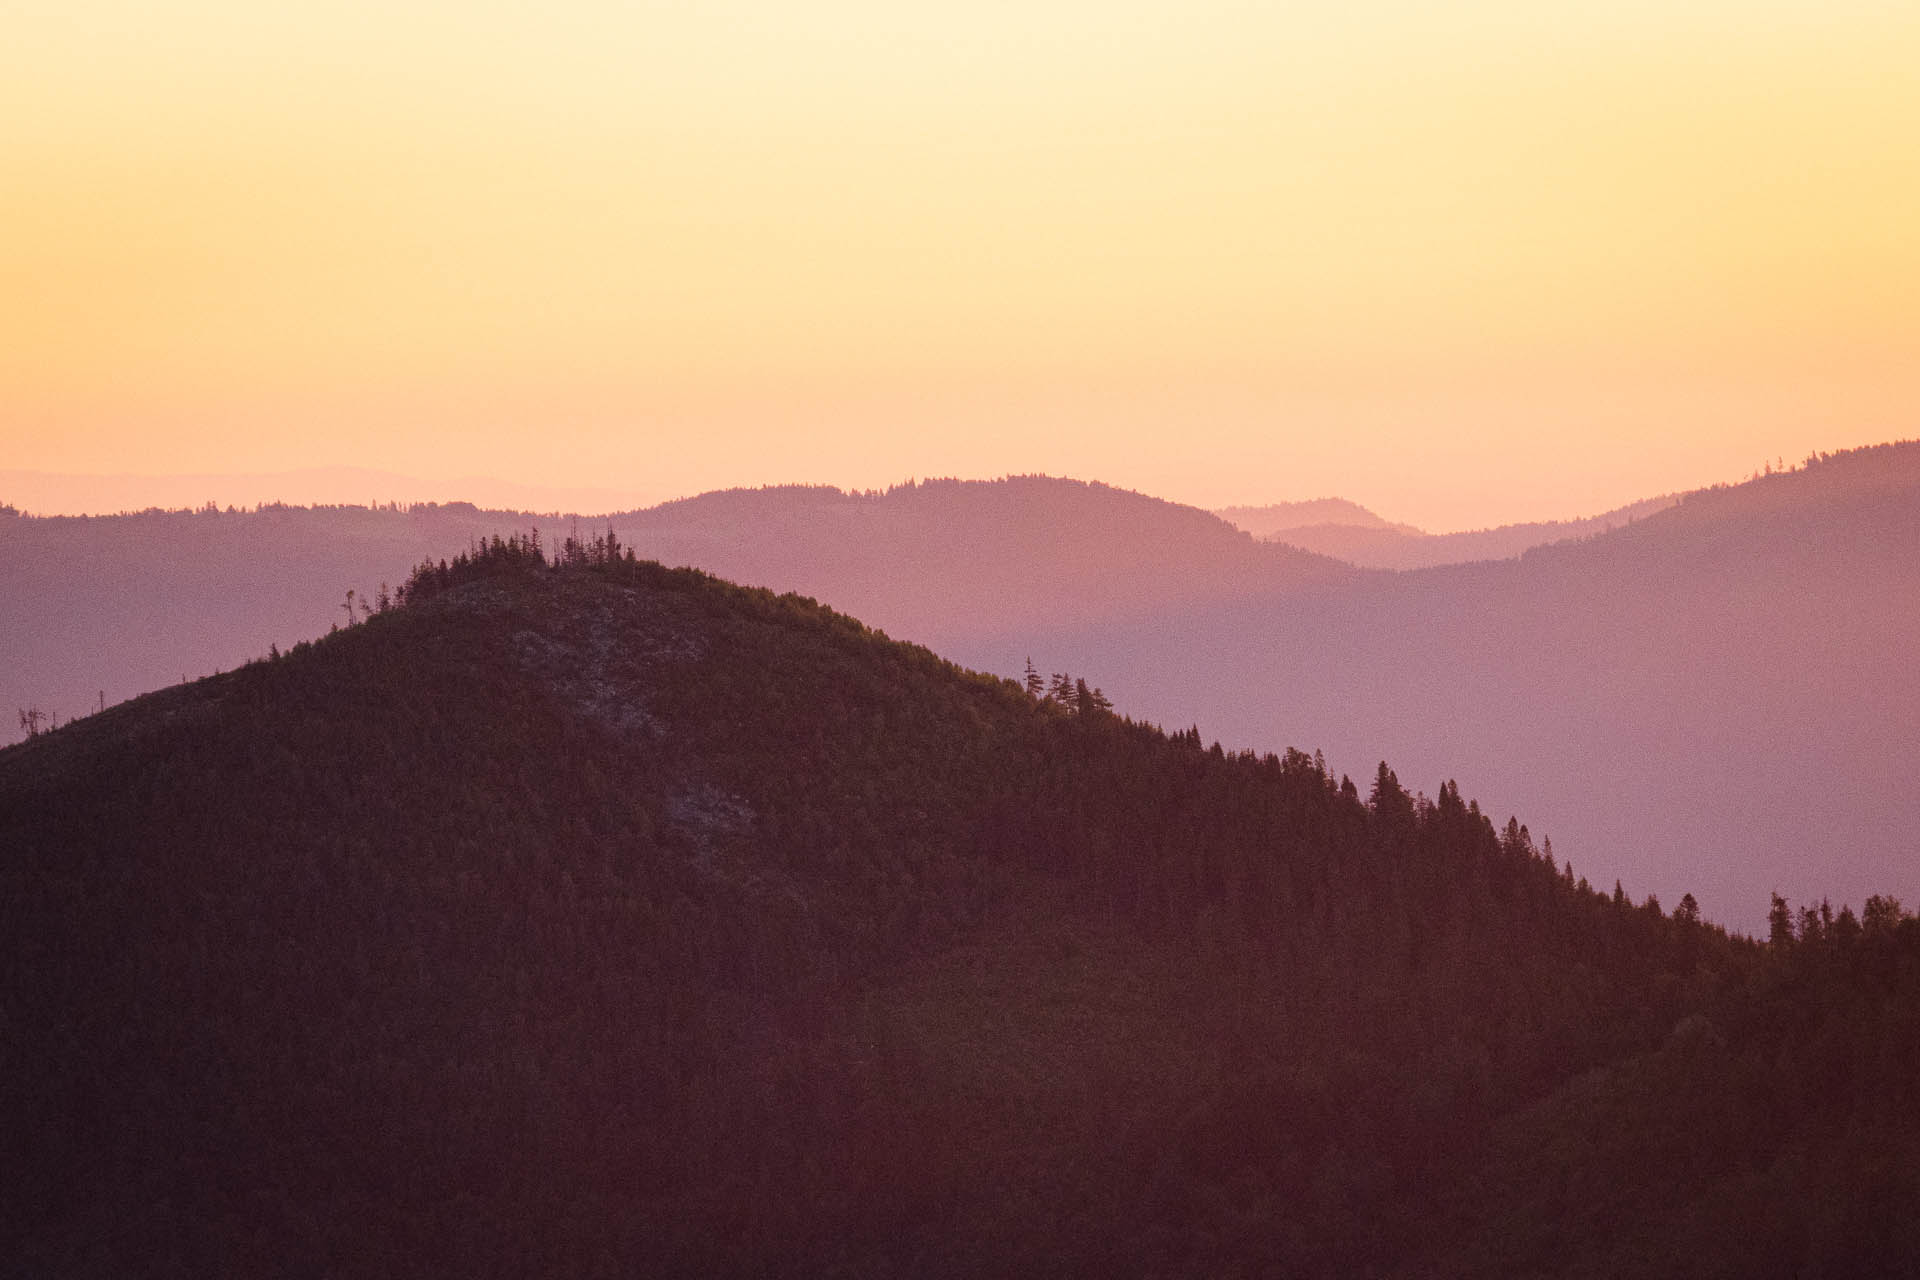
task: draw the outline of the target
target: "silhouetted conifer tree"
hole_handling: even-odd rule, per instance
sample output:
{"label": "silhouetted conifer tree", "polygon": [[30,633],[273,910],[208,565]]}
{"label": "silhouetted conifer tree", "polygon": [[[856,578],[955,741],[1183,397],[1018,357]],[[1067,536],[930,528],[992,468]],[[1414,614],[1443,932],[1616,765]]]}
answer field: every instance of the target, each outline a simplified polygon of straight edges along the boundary
{"label": "silhouetted conifer tree", "polygon": [[1791,946],[1794,941],[1793,919],[1789,903],[1776,892],[1771,898],[1771,904],[1769,912],[1769,941],[1772,946],[1783,949]]}
{"label": "silhouetted conifer tree", "polygon": [[1824,924],[1818,908],[1810,905],[1800,909],[1798,916],[1797,938],[1801,942],[1816,946],[1824,941]]}

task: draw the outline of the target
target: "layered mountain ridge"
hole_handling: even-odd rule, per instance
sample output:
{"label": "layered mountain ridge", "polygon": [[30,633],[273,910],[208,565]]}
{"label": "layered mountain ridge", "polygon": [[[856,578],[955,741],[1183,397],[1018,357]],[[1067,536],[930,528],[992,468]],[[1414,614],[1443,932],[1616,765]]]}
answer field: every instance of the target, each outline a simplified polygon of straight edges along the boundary
{"label": "layered mountain ridge", "polygon": [[[1444,534],[1430,534],[1406,525],[1392,524],[1360,507],[1347,512],[1338,502],[1323,504],[1282,504],[1309,511],[1269,509],[1239,516],[1228,510],[1217,514],[1263,538],[1368,568],[1407,570],[1514,557],[1540,546],[1602,534],[1675,505],[1683,495],[1673,494],[1641,500],[1589,518],[1526,523]],[[1306,520],[1308,514],[1327,518]]]}
{"label": "layered mountain ridge", "polygon": [[[647,556],[825,600],[970,667],[1014,675],[1031,656],[1043,670],[1080,669],[1138,714],[1166,724],[1194,724],[1234,746],[1319,748],[1349,771],[1392,758],[1424,777],[1456,772],[1476,790],[1508,797],[1585,869],[1667,899],[1691,890],[1717,919],[1757,932],[1766,893],[1920,896],[1911,839],[1920,693],[1904,653],[1920,585],[1920,446],[1902,444],[1835,455],[1791,472],[1700,494],[1616,528],[1499,561],[1395,573],[1367,571],[1252,538],[1209,514],[1105,486],[1032,477],[993,482],[928,482],[865,495],[795,487],[713,494],[611,519],[611,528]],[[344,620],[347,587],[363,605],[421,558],[446,556],[474,539],[539,526],[551,542],[577,522],[451,506],[145,514],[101,519],[0,519],[0,582],[12,602],[10,662],[0,669],[2,704],[67,717],[321,633]]]}

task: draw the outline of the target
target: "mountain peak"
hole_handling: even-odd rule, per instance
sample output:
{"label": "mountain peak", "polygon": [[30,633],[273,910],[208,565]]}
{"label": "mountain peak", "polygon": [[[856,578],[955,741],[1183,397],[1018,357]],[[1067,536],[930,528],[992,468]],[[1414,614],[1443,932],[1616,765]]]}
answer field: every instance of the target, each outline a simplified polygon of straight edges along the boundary
{"label": "mountain peak", "polygon": [[1288,531],[1326,525],[1348,528],[1390,531],[1409,536],[1419,536],[1422,532],[1413,526],[1388,521],[1365,507],[1344,498],[1330,497],[1311,500],[1278,503],[1261,506],[1234,506],[1216,510],[1214,514],[1258,538],[1274,539]]}

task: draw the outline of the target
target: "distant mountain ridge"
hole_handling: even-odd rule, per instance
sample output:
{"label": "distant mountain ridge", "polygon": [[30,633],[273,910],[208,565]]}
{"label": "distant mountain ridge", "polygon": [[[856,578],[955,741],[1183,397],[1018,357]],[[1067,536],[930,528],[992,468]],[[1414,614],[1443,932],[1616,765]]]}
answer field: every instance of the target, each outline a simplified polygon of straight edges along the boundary
{"label": "distant mountain ridge", "polygon": [[1446,534],[1429,534],[1409,525],[1390,523],[1364,508],[1339,498],[1258,508],[1229,508],[1216,513],[1266,540],[1280,542],[1367,568],[1402,570],[1515,557],[1536,546],[1598,534],[1659,512],[1681,501],[1680,493],[1641,500],[1590,518],[1520,524]]}
{"label": "distant mountain ridge", "polygon": [[995,481],[929,480],[861,494],[808,485],[719,491],[613,517],[611,523],[628,544],[665,563],[694,565],[730,578],[827,599],[899,635],[919,639],[1003,631],[995,619],[1019,618],[1044,627],[1059,621],[1151,616],[1220,596],[1273,591],[1352,576],[1353,569],[1307,551],[1257,541],[1208,512],[1104,484],[1041,476],[1014,476]]}
{"label": "distant mountain ridge", "polygon": [[1214,514],[1261,539],[1273,539],[1282,532],[1320,526],[1332,526],[1393,531],[1408,535],[1420,535],[1421,531],[1410,525],[1393,523],[1362,506],[1347,499],[1334,497],[1254,506],[1236,506],[1217,509]]}
{"label": "distant mountain ridge", "polygon": [[459,499],[495,509],[602,512],[631,507],[642,499],[638,491],[613,487],[546,485],[476,475],[438,481],[368,468],[335,466],[262,473],[145,475],[139,474],[71,474],[24,470],[0,470],[0,502],[35,515],[106,515],[161,510],[200,509],[208,504],[249,508],[264,504],[312,505],[422,503]]}

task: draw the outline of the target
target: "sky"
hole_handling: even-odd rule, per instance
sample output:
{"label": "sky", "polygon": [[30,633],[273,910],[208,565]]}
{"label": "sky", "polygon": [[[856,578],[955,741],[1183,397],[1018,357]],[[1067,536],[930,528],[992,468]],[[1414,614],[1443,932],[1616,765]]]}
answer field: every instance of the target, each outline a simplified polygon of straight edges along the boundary
{"label": "sky", "polygon": [[1920,433],[1920,7],[1907,0],[1631,0],[1591,7],[1518,0],[1283,2],[652,3],[360,0],[12,0],[0,49],[0,469],[101,475],[258,473],[343,467],[667,498],[729,485],[806,481],[872,488],[916,476],[1043,472],[1097,479],[1208,507],[1340,495],[1433,531],[1593,513],[1642,496],[1743,477],[1767,461]]}

